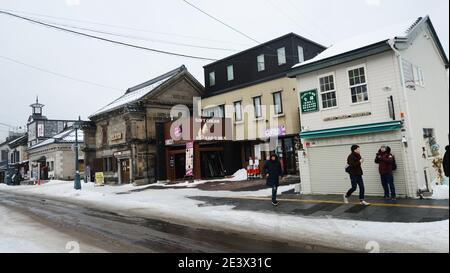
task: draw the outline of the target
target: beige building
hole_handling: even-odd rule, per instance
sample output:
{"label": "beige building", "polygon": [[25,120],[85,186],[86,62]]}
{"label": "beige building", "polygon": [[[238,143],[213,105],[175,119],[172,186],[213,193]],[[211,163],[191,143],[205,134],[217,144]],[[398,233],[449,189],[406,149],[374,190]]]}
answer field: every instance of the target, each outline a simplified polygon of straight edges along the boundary
{"label": "beige building", "polygon": [[275,153],[280,157],[285,173],[294,175],[298,173],[298,162],[297,151],[300,146],[299,136],[300,128],[300,120],[298,108],[296,80],[287,77],[287,72],[294,64],[308,60],[314,57],[326,48],[297,34],[291,33],[286,35],[205,66],[205,91],[206,95],[202,100],[203,116],[225,117],[233,120],[233,140],[241,144],[241,149],[236,152],[241,154],[241,167],[247,167],[251,163],[259,163],[260,169],[269,154]]}

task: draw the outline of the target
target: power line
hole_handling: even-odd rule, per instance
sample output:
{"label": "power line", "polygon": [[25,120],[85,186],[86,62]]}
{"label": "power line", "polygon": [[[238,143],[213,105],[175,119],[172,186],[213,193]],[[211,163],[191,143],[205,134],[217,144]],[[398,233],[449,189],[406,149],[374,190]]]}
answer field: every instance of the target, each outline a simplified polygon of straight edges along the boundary
{"label": "power line", "polygon": [[111,28],[130,30],[134,31],[151,33],[156,34],[177,37],[193,39],[201,40],[219,43],[223,44],[224,43],[233,44],[243,46],[249,46],[246,44],[233,42],[222,40],[210,39],[202,37],[186,35],[171,33],[164,32],[152,31],[145,29],[126,26],[117,25],[98,22],[87,20],[83,20],[71,18],[57,16],[53,16],[44,14],[22,11],[6,9],[1,9],[1,10],[15,13],[32,15],[34,16],[68,21],[77,22],[85,24],[98,25]]}
{"label": "power line", "polygon": [[200,60],[211,61],[216,61],[217,59],[203,57],[191,55],[177,53],[161,50],[146,47],[132,44],[101,37],[77,31],[72,30],[54,25],[42,22],[42,21],[32,19],[15,14],[3,11],[0,10],[0,13],[30,22],[40,25],[48,27],[54,29],[74,34],[103,41],[124,46],[153,52],[169,55],[194,59]]}
{"label": "power line", "polygon": [[186,3],[195,9],[206,15],[216,21],[229,28],[234,31],[251,40],[257,43],[258,44],[260,44],[261,43],[248,35],[242,32],[228,24],[215,17],[204,11],[198,7],[191,3],[186,0],[181,0]]}
{"label": "power line", "polygon": [[55,72],[42,68],[19,61],[8,57],[2,56],[0,54],[0,58],[3,59],[31,68],[37,70],[64,78],[70,79],[71,80],[80,82],[108,89],[113,89],[119,91],[124,91],[121,89],[116,88],[108,86],[107,86],[97,83],[81,79],[76,78],[69,76],[56,72]]}
{"label": "power line", "polygon": [[238,50],[234,49],[224,48],[195,45],[183,43],[174,42],[170,41],[155,39],[144,37],[125,34],[116,33],[112,32],[99,30],[95,29],[76,26],[72,25],[46,21],[42,21],[42,22],[50,24],[62,26],[76,29],[88,31],[96,33],[104,34],[109,35],[125,38],[140,40],[148,41],[152,42],[163,43],[181,46],[196,48],[207,49],[214,50],[229,51],[237,52]]}

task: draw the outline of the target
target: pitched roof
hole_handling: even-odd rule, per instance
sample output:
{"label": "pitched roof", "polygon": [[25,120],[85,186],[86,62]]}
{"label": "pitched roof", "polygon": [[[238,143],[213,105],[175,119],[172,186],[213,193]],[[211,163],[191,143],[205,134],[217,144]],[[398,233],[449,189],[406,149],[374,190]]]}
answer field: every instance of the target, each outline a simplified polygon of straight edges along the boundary
{"label": "pitched roof", "polygon": [[[50,138],[31,147],[30,146],[30,150],[48,145],[56,143],[75,143],[75,129],[71,128],[70,128]],[[84,133],[82,130],[78,130],[78,142],[82,143],[83,141],[84,143]]]}
{"label": "pitched roof", "polygon": [[[318,69],[310,70],[306,71],[309,72],[323,68],[335,64],[335,60],[345,56],[350,53],[355,53],[362,50],[373,50],[375,45],[383,46],[387,50],[391,49],[389,48],[387,42],[392,39],[396,42],[400,42],[408,40],[410,36],[418,26],[423,24],[428,23],[436,41],[442,52],[440,53],[444,59],[444,61],[448,66],[448,61],[428,16],[423,18],[421,17],[396,24],[389,27],[379,29],[379,30],[361,35],[345,39],[333,45],[313,58],[304,62],[295,65],[289,73],[289,76],[294,76],[301,73],[299,71],[304,68],[321,63],[323,63],[323,66],[317,66]],[[380,52],[374,51],[376,53]]]}
{"label": "pitched roof", "polygon": [[126,91],[125,94],[120,97],[104,107],[100,109],[89,117],[90,118],[118,109],[122,107],[127,104],[137,101],[145,96],[149,94],[168,81],[183,72],[188,70],[184,65],[160,76],[131,88]]}

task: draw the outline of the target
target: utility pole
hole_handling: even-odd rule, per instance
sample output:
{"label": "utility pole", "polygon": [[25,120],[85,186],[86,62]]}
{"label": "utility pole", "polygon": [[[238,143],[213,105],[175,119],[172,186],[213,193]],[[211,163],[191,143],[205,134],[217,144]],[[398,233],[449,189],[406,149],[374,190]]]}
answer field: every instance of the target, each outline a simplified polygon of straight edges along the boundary
{"label": "utility pole", "polygon": [[79,146],[78,141],[78,130],[81,129],[81,120],[80,115],[77,123],[76,121],[73,126],[75,130],[75,175],[74,186],[75,190],[81,190],[80,174],[79,169],[79,159],[78,150]]}

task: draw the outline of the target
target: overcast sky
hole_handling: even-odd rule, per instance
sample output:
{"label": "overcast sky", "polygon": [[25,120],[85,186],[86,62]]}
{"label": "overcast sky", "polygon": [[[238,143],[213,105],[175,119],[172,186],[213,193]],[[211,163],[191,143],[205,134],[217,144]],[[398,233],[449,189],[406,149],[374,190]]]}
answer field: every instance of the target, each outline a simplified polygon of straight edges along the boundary
{"label": "overcast sky", "polygon": [[[125,47],[57,31],[0,14],[0,123],[6,123],[14,126],[25,125],[31,110],[29,105],[34,102],[36,94],[45,106],[44,113],[49,119],[76,119],[80,114],[83,119],[124,93],[127,88],[148,80],[184,64],[197,79],[204,83],[202,67],[209,62],[154,53]],[[50,22],[121,35],[122,37],[96,33],[104,37],[162,50],[217,59],[256,45],[253,41],[219,24],[180,0],[135,0],[131,1],[107,0],[0,0],[0,9],[13,11],[24,16]],[[449,0],[443,0],[225,0],[189,0],[194,4],[260,42],[264,42],[288,33],[293,32],[327,46],[344,38],[371,31],[416,17],[430,15],[448,56],[449,40]],[[30,66],[70,77],[81,81],[73,80],[35,69]],[[0,140],[5,137],[7,128],[0,124]],[[196,46],[218,48],[205,49]]]}

